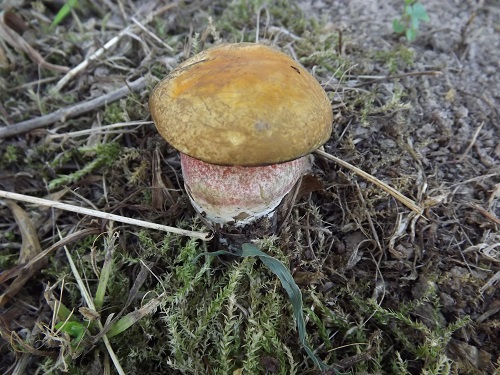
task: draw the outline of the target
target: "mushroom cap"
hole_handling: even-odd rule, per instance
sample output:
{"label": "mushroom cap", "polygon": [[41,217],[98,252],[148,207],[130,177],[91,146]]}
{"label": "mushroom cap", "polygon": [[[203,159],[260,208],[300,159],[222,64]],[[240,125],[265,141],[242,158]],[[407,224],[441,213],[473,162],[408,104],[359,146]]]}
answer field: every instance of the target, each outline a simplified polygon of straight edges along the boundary
{"label": "mushroom cap", "polygon": [[223,165],[256,166],[279,163],[296,159],[317,149],[329,139],[332,128],[333,115],[330,102],[324,90],[313,76],[295,60],[271,47],[252,43],[223,44],[204,51],[185,61],[175,69],[154,88],[149,101],[150,112],[158,131],[174,148],[192,157],[212,164]]}

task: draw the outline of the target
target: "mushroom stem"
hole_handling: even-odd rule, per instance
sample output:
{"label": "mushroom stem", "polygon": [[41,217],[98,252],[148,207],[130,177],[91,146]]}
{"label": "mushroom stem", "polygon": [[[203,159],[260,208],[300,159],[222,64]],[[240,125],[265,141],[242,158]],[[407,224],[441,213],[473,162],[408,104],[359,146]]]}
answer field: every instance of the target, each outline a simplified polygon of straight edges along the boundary
{"label": "mushroom stem", "polygon": [[308,156],[282,163],[256,167],[230,166],[221,166],[207,163],[181,153],[181,162],[185,186],[192,204],[196,210],[212,223],[225,224],[234,224],[238,226],[243,226],[267,215],[271,216],[284,197],[288,193],[307,170],[310,164]]}

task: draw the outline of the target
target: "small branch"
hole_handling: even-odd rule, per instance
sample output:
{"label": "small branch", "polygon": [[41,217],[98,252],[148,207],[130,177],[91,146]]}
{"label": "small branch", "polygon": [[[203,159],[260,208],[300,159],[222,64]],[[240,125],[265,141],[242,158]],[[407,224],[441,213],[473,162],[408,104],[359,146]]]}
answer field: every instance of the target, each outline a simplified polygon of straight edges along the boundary
{"label": "small branch", "polygon": [[0,198],[4,198],[31,203],[54,208],[91,216],[137,226],[158,230],[191,237],[207,241],[212,238],[212,234],[207,232],[196,232],[163,225],[125,217],[95,210],[76,206],[55,201],[29,196],[0,190]]}
{"label": "small branch", "polygon": [[[48,139],[69,138],[82,136],[86,135],[105,134],[113,134],[114,129],[120,129],[124,127],[130,126],[139,127],[143,125],[149,125],[153,124],[153,121],[131,121],[129,122],[122,122],[109,125],[105,125],[97,128],[86,129],[78,131],[53,134],[48,135],[47,138]],[[122,134],[125,130],[120,130],[119,133]]]}
{"label": "small branch", "polygon": [[128,83],[123,87],[117,90],[94,99],[86,101],[64,108],[58,110],[50,114],[11,125],[0,129],[0,139],[24,133],[35,129],[40,128],[59,121],[63,121],[69,118],[73,118],[82,114],[93,110],[104,105],[115,101],[127,95],[131,92],[140,90],[146,86],[146,79],[142,77],[132,82]]}
{"label": "small branch", "polygon": [[174,50],[173,48],[164,42],[155,34],[150,31],[142,24],[139,21],[133,17],[130,19],[142,30],[148,34],[151,38],[155,40],[164,47],[171,52],[175,51]]}
{"label": "small branch", "polygon": [[328,153],[321,150],[316,150],[315,153],[327,159],[331,160],[340,165],[354,172],[365,179],[373,183],[392,196],[404,205],[419,215],[422,215],[423,209],[410,199],[406,197],[395,189],[371,175],[345,161],[334,156]]}

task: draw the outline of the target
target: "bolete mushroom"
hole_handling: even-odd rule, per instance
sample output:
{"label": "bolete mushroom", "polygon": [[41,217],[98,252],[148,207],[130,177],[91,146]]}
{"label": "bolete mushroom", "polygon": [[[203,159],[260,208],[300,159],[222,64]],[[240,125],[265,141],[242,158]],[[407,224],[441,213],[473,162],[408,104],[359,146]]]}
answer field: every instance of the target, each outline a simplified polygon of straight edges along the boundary
{"label": "bolete mushroom", "polygon": [[154,88],[149,101],[150,113],[161,136],[181,153],[181,163],[185,186],[191,201],[196,210],[212,223],[244,225],[272,213],[309,167],[309,154],[327,141],[330,137],[333,117],[330,102],[325,92],[313,76],[297,62],[283,53],[266,45],[250,43],[223,44],[204,51],[185,61],[176,68]]}

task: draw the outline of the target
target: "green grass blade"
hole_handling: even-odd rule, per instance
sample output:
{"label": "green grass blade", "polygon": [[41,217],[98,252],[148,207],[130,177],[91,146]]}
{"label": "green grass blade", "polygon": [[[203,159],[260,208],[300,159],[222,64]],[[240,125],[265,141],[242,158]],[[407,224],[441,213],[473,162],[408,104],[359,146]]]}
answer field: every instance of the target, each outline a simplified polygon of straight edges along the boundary
{"label": "green grass blade", "polygon": [[112,325],[107,333],[107,337],[110,338],[119,334],[123,332],[129,328],[138,321],[144,317],[154,312],[161,302],[162,302],[163,294],[148,302],[148,303],[139,309],[131,312],[118,320],[114,323]]}
{"label": "green grass blade", "polygon": [[[299,335],[299,339],[310,359],[314,362],[316,366],[322,370],[328,369],[328,366],[323,363],[315,354],[307,342],[306,338],[305,319],[304,321],[302,298],[301,292],[289,271],[280,261],[269,255],[263,252],[253,245],[249,243],[242,244],[242,249],[240,253],[236,254],[221,250],[215,252],[199,254],[193,261],[194,262],[203,256],[231,255],[235,256],[248,257],[252,256],[257,257],[278,277],[287,293],[292,304],[294,318],[296,322]],[[333,369],[334,373],[338,374],[337,370]]]}
{"label": "green grass blade", "polygon": [[108,240],[106,246],[106,251],[104,263],[99,277],[99,281],[98,286],[94,300],[95,311],[99,312],[103,305],[106,290],[113,264],[113,255],[114,251],[115,243],[117,236],[115,235],[111,235]]}
{"label": "green grass blade", "polygon": [[305,319],[304,321],[302,298],[301,292],[288,269],[278,260],[271,256],[263,252],[253,245],[254,244],[246,243],[242,245],[242,251],[240,255],[244,257],[249,256],[256,256],[278,277],[287,293],[292,304],[294,317],[296,322],[299,335],[299,339],[310,359],[314,362],[316,366],[322,370],[324,370],[328,368],[315,354],[307,342],[306,338]]}
{"label": "green grass blade", "polygon": [[59,11],[56,15],[52,23],[51,24],[50,28],[53,28],[63,21],[71,11],[74,7],[78,5],[78,0],[67,0],[67,1]]}

